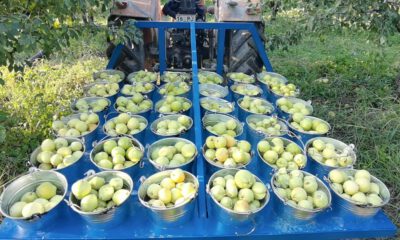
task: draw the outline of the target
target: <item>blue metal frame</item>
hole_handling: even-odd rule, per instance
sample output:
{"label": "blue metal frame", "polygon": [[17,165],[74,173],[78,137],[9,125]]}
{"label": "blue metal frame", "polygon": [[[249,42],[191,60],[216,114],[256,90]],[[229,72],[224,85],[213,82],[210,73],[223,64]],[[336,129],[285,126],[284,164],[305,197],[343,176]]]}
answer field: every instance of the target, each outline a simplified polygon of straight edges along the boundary
{"label": "blue metal frame", "polygon": [[[0,226],[0,239],[33,238],[68,239],[84,238],[93,239],[105,238],[122,239],[145,239],[149,237],[162,238],[168,237],[176,239],[194,239],[207,238],[230,239],[234,237],[240,237],[244,239],[327,239],[377,237],[386,237],[393,236],[396,232],[396,228],[381,210],[376,216],[369,218],[361,218],[344,211],[340,207],[333,205],[331,209],[319,215],[315,220],[302,222],[290,219],[290,214],[278,214],[270,209],[283,205],[270,192],[272,199],[265,209],[258,213],[253,225],[227,225],[228,223],[218,221],[212,214],[208,197],[205,191],[206,179],[205,163],[200,153],[197,157],[195,166],[198,179],[200,184],[196,207],[197,211],[195,216],[184,226],[166,227],[150,221],[147,210],[137,201],[137,185],[129,201],[131,210],[125,222],[113,228],[103,229],[88,226],[80,216],[63,204],[63,222],[55,226],[49,226],[41,231],[33,229],[23,229],[16,226],[15,222],[6,218]],[[197,149],[202,149],[202,129],[199,100],[199,84],[197,75],[198,71],[196,44],[196,29],[218,29],[217,56],[217,72],[223,74],[224,46],[226,30],[246,30],[252,33],[255,44],[267,70],[273,71],[259,34],[254,24],[248,23],[202,23],[194,22],[190,23],[184,22],[136,22],[136,26],[140,28],[157,28],[159,36],[159,50],[160,72],[165,72],[166,66],[165,30],[171,28],[181,28],[190,29],[192,53],[193,91],[193,105],[192,116],[194,120],[194,127],[190,133],[190,139],[195,142]],[[106,69],[114,69],[123,49],[123,45],[119,45],[115,48]],[[148,174],[152,172],[151,166],[145,163],[143,171]]]}

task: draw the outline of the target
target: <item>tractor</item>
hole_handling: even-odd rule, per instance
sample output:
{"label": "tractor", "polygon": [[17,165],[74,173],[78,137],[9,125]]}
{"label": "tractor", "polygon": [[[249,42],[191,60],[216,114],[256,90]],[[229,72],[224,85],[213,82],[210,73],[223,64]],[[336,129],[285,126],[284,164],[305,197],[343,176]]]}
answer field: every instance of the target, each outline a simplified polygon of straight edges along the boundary
{"label": "tractor", "polygon": [[[117,28],[123,25],[127,20],[142,21],[171,21],[184,22],[199,21],[220,22],[250,22],[256,25],[259,35],[263,37],[264,27],[262,21],[261,0],[213,0],[213,6],[206,7],[203,0],[169,0],[163,7],[158,0],[124,0],[115,2],[108,19],[109,28]],[[228,30],[225,37],[224,70],[228,72],[241,72],[251,74],[262,71],[263,64],[250,33],[243,30]],[[117,68],[129,73],[143,69],[157,71],[158,49],[158,37],[156,29],[139,29],[141,41],[132,42],[126,42],[121,55],[118,60]],[[167,71],[190,71],[192,60],[189,29],[167,29],[165,37]],[[216,60],[216,47],[219,33],[215,30],[196,30],[197,56],[198,67],[207,70],[215,70]],[[115,46],[109,39],[107,53],[110,57]]]}

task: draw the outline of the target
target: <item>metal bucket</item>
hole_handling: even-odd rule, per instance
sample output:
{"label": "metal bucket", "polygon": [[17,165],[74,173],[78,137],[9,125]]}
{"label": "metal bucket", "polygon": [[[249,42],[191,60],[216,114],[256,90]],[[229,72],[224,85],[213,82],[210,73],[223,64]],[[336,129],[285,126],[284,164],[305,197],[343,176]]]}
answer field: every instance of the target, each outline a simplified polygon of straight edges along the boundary
{"label": "metal bucket", "polygon": [[228,84],[229,88],[230,86],[235,84],[237,83],[241,83],[252,84],[256,82],[255,76],[254,75],[250,75],[246,74],[247,75],[251,77],[252,77],[252,81],[250,82],[244,82],[237,80],[231,78],[230,74],[234,73],[236,74],[240,72],[232,72],[227,75],[228,79]]}
{"label": "metal bucket", "polygon": [[275,118],[274,116],[261,115],[257,114],[250,114],[246,119],[246,124],[247,124],[245,132],[246,132],[246,139],[250,142],[253,147],[254,150],[256,150],[258,142],[268,137],[283,137],[287,135],[288,133],[288,128],[284,121],[278,118],[277,117],[278,122],[277,122],[281,127],[280,134],[278,135],[269,135],[266,133],[255,129],[251,127],[249,123],[263,121],[264,119],[268,119]]}
{"label": "metal bucket", "polygon": [[163,116],[153,121],[150,127],[151,132],[155,135],[157,140],[160,139],[167,137],[178,137],[188,139],[190,138],[190,136],[189,132],[193,125],[193,121],[191,117],[187,116],[189,119],[189,125],[187,129],[177,134],[161,134],[156,131],[157,129],[157,124],[162,121],[167,120],[173,120],[177,121],[178,118],[182,116],[186,116],[187,115],[177,114],[171,114],[173,115],[169,115]]}
{"label": "metal bucket", "polygon": [[[137,163],[136,164],[125,168],[118,171],[124,172],[133,178],[136,179],[139,175],[140,168],[143,168],[143,162],[144,154],[145,150],[142,144],[136,139],[130,136],[124,136],[130,138],[132,141],[134,146],[139,148],[142,151],[143,155],[142,159]],[[107,169],[103,168],[97,164],[94,160],[95,155],[99,152],[102,152],[104,143],[109,140],[113,140],[118,141],[119,138],[122,138],[120,137],[108,137],[104,139],[103,139],[98,143],[94,146],[93,150],[90,153],[90,160],[95,167],[100,171],[112,171],[112,169]]]}
{"label": "metal bucket", "polygon": [[[161,83],[166,84],[164,83],[177,82],[181,81],[190,82],[191,78],[191,76],[190,74],[185,72],[171,71],[164,71],[163,75],[160,77]],[[166,79],[165,75],[169,75],[167,74],[175,74],[177,75],[175,80],[174,81],[170,81],[166,80]]]}
{"label": "metal bucket", "polygon": [[178,114],[183,114],[189,116],[190,109],[192,108],[192,103],[189,99],[182,97],[176,97],[179,98],[183,98],[184,102],[186,102],[190,103],[190,108],[188,110],[177,112],[173,112],[165,113],[159,112],[159,109],[162,104],[165,100],[165,97],[164,97],[155,104],[155,110],[158,114],[167,115],[176,114],[180,113]]}
{"label": "metal bucket", "polygon": [[269,87],[269,84],[265,81],[263,79],[265,75],[270,75],[270,76],[278,78],[281,83],[287,84],[288,82],[288,80],[283,76],[277,73],[271,72],[262,72],[255,75],[257,76],[257,80],[260,84],[262,89],[266,94],[268,99],[271,101],[271,97],[272,93]]}
{"label": "metal bucket", "polygon": [[[224,85],[224,80],[222,76],[214,72],[208,71],[206,71],[200,70],[198,74],[199,82],[201,84],[207,84],[220,85]],[[200,76],[206,76],[204,77],[211,76],[209,75],[219,78],[220,83],[208,83],[203,81],[203,83],[200,79]]]}
{"label": "metal bucket", "polygon": [[[140,119],[139,120],[139,122],[142,122],[146,124],[146,127],[141,131],[131,135],[127,134],[123,134],[120,136],[125,135],[126,135],[134,138],[141,142],[144,142],[145,140],[146,129],[148,126],[148,120],[144,117],[140,115],[135,115],[130,113],[126,113],[132,117]],[[112,113],[111,113],[107,116],[107,120],[106,124],[109,121],[113,121],[113,119],[117,117],[120,113],[114,112]],[[110,135],[105,129],[105,124],[102,129],[106,136],[111,137],[116,137],[116,136]],[[116,135],[118,136],[120,135]]]}
{"label": "metal bucket", "polygon": [[[238,116],[239,114],[239,120],[245,122],[247,117],[252,114],[256,114],[258,113],[251,112],[243,108],[240,104],[243,100],[245,98],[241,98],[237,100],[238,110],[239,108]],[[258,99],[262,101],[266,107],[270,109],[271,110],[267,113],[261,115],[270,115],[274,113],[275,109],[273,105],[265,99],[257,97],[249,97],[252,99]]]}
{"label": "metal bucket", "polygon": [[224,169],[235,169],[237,170],[242,169],[246,169],[251,163],[253,161],[254,153],[251,149],[250,154],[250,159],[248,163],[237,166],[234,168],[228,168],[222,165],[217,164],[216,162],[207,158],[206,159],[205,153],[208,148],[207,147],[205,143],[202,148],[202,152],[203,158],[209,164],[206,164],[206,167],[207,175],[210,176],[217,172],[218,172]]}
{"label": "metal bucket", "polygon": [[[105,116],[108,112],[108,111],[111,106],[111,102],[108,98],[100,97],[83,97],[82,100],[83,98],[86,102],[91,103],[99,100],[102,99],[106,100],[108,102],[108,106],[104,109],[101,111],[94,112],[91,108],[88,112],[93,112],[99,115],[100,125],[103,125],[105,122]],[[82,113],[77,109],[76,104],[80,99],[74,100],[71,105],[71,110],[75,113]]]}
{"label": "metal bucket", "polygon": [[[211,186],[214,179],[218,177],[223,177],[227,175],[231,175],[234,176],[240,169],[222,169],[212,175],[207,183],[206,190],[208,194],[208,198],[212,199],[209,204],[211,208],[210,210],[212,215],[220,222],[227,225],[242,225],[245,223],[256,224],[254,219],[257,214],[262,211],[269,202],[270,198],[270,194],[268,190],[266,196],[260,203],[260,207],[257,210],[244,213],[238,213],[221,205],[211,194]],[[253,174],[256,180],[256,182],[260,182],[264,184],[257,176]]]}
{"label": "metal bucket", "polygon": [[191,172],[193,167],[194,161],[198,154],[198,152],[197,147],[194,156],[185,163],[180,165],[171,167],[169,166],[162,166],[155,162],[155,159],[151,159],[151,155],[155,148],[156,149],[160,147],[167,146],[174,146],[176,143],[181,141],[186,143],[187,144],[191,144],[195,147],[194,143],[189,140],[183,138],[171,137],[169,138],[164,138],[157,141],[150,145],[147,151],[147,158],[156,170],[161,171],[174,169],[179,168],[185,171]]}
{"label": "metal bucket", "polygon": [[204,107],[202,103],[205,101],[210,101],[216,103],[221,107],[227,107],[231,109],[231,110],[232,111],[223,113],[224,114],[231,114],[234,112],[235,108],[235,107],[234,103],[232,103],[223,99],[212,97],[204,97],[200,99],[200,104],[201,114],[202,118],[207,112],[210,113],[221,113],[223,112],[213,111]]}
{"label": "metal bucket", "polygon": [[[148,109],[143,110],[138,112],[132,112],[126,111],[126,112],[118,110],[117,103],[116,101],[112,106],[112,110],[111,108],[110,112],[126,113],[129,113],[137,115],[140,115],[146,118],[149,118],[150,115],[154,105],[151,99],[149,99],[145,94],[143,100],[150,100],[152,104],[150,108]],[[127,99],[131,99],[133,97],[127,97]]]}
{"label": "metal bucket", "polygon": [[[278,167],[269,163],[262,158],[264,157],[260,155],[262,154],[260,153],[257,148],[257,153],[259,166],[258,168],[259,172],[259,176],[267,176],[268,179],[272,174],[273,176],[274,172],[278,170]],[[284,142],[284,146],[286,146],[290,143],[295,143],[301,150],[302,148],[302,156],[303,154],[306,158],[306,154],[305,152],[301,146],[295,142],[289,139],[282,137],[267,137],[262,140],[271,140],[274,138],[279,138]],[[305,169],[307,166],[307,162],[304,167],[301,169]]]}
{"label": "metal bucket", "polygon": [[[133,72],[128,75],[127,77],[127,81],[132,84],[132,83],[136,83],[136,80],[135,82],[134,77],[141,71],[136,71],[138,72]],[[156,73],[156,78],[149,81],[139,81],[142,82],[147,82],[156,84],[160,77],[158,73]]]}
{"label": "metal bucket", "polygon": [[199,85],[199,92],[201,97],[208,97],[221,98],[225,98],[227,97],[229,93],[229,89],[226,87],[220,85],[204,83]]}
{"label": "metal bucket", "polygon": [[[308,162],[310,163],[310,171],[317,176],[323,178],[323,177],[328,175],[331,170],[336,169],[345,169],[352,168],[356,161],[356,155],[354,151],[354,145],[352,144],[348,145],[338,140],[332,138],[324,137],[315,137],[317,138],[310,139],[305,145],[305,151],[307,155]],[[312,158],[310,154],[308,154],[308,149],[314,140],[316,140],[319,139],[327,143],[333,144],[335,147],[335,149],[347,149],[349,150],[349,154],[353,160],[352,164],[348,166],[344,167],[339,166],[335,167],[332,167],[327,165]]]}
{"label": "metal bucket", "polygon": [[68,184],[66,178],[60,173],[53,171],[42,171],[34,170],[34,171],[25,175],[18,177],[7,185],[6,185],[4,190],[0,197],[0,205],[1,203],[0,211],[2,215],[12,220],[23,229],[38,230],[48,228],[53,224],[60,221],[64,211],[64,201],[59,202],[56,206],[49,211],[39,215],[35,215],[29,218],[19,217],[10,217],[9,212],[11,207],[15,202],[19,201],[25,192],[34,191],[42,182],[50,182],[57,187],[57,194],[62,195],[64,199],[68,190]]}
{"label": "metal bucket", "polygon": [[[122,223],[126,218],[129,214],[130,210],[129,197],[119,206],[114,206],[114,207],[95,212],[85,212],[81,211],[79,205],[76,205],[78,201],[73,194],[70,194],[69,199],[69,204],[73,211],[77,213],[91,226],[100,229],[108,228],[113,227]],[[131,196],[133,192],[133,187],[134,183],[129,175],[123,172],[119,171],[104,171],[97,173],[93,173],[82,179],[88,181],[97,176],[104,178],[108,182],[111,178],[118,177],[124,180],[123,181],[124,189],[129,190]]]}
{"label": "metal bucket", "polygon": [[[333,193],[334,204],[335,208],[337,208],[341,211],[348,213],[350,212],[358,216],[363,217],[372,217],[378,213],[381,209],[383,207],[390,201],[390,194],[389,190],[385,184],[380,180],[374,176],[371,175],[371,182],[378,184],[380,191],[380,196],[382,197],[383,203],[379,206],[374,207],[369,205],[360,205],[354,202],[350,201],[346,199],[336,192],[332,186],[332,184],[328,178],[326,178],[330,188]],[[349,176],[353,176],[356,170],[357,169],[341,169]]]}
{"label": "metal bucket", "polygon": [[318,189],[323,191],[327,195],[328,199],[328,204],[326,207],[318,209],[306,209],[296,206],[291,205],[284,199],[278,194],[277,189],[275,185],[275,178],[279,172],[277,172],[273,175],[271,179],[271,186],[274,193],[274,208],[276,212],[279,216],[284,216],[290,219],[301,222],[308,223],[312,219],[325,210],[331,207],[332,201],[332,197],[328,187],[326,186],[324,182],[317,177],[305,171],[301,171],[304,176],[314,176],[316,179],[318,185]]}
{"label": "metal bucket", "polygon": [[202,118],[203,128],[203,140],[212,135],[214,135],[218,136],[218,134],[211,132],[206,128],[209,126],[213,126],[221,122],[225,122],[225,123],[230,120],[234,120],[236,123],[236,129],[234,130],[236,133],[235,139],[240,138],[243,132],[243,124],[237,119],[236,118],[229,115],[221,114],[204,114],[206,115]]}
{"label": "metal bucket", "polygon": [[[71,186],[75,181],[79,180],[82,175],[84,172],[85,165],[86,160],[84,155],[86,150],[86,148],[82,141],[80,139],[67,137],[62,137],[67,140],[69,144],[73,142],[80,142],[83,146],[82,152],[83,154],[81,157],[72,164],[63,168],[59,169],[54,168],[51,170],[43,170],[39,169],[37,170],[47,172],[51,171],[55,171],[60,173],[64,175],[68,182],[68,185]],[[39,162],[38,164],[37,157],[40,152],[41,152],[41,148],[39,145],[32,153],[30,156],[29,165],[34,166],[32,167],[38,168]]]}
{"label": "metal bucket", "polygon": [[[294,104],[296,103],[300,103],[304,104],[306,108],[310,111],[310,116],[313,112],[313,108],[311,104],[311,101],[306,101],[299,98],[291,97],[284,97]],[[289,119],[290,118],[292,114],[289,113],[282,110],[281,109],[278,105],[276,101],[275,103],[277,112],[279,117],[285,120]]]}
{"label": "metal bucket", "polygon": [[[100,76],[101,73],[107,73],[109,75],[116,75],[116,74],[120,76],[121,80],[118,82],[117,82],[120,87],[121,88],[124,84],[125,77],[125,73],[119,70],[109,69],[105,69],[107,70],[101,70],[93,73],[93,77],[96,81],[97,80],[102,78]],[[102,80],[106,80],[104,79],[102,79]]]}
{"label": "metal bucket", "polygon": [[[245,96],[255,97],[259,97],[262,96],[263,92],[263,90],[259,87],[255,85],[251,84],[240,83],[236,83],[236,84],[230,86],[230,89],[232,93],[233,97],[233,99],[235,102],[241,98],[242,98]],[[258,92],[258,94],[252,95],[244,94],[238,93],[240,92],[235,91],[238,86],[242,86],[247,90],[257,90]]]}
{"label": "metal bucket", "polygon": [[[147,99],[151,99],[153,98],[153,94],[156,88],[155,84],[153,83],[145,83],[147,84],[151,84],[152,88],[153,89],[143,92],[138,92],[142,94],[143,95],[145,95],[149,98]],[[122,93],[123,88],[127,86],[134,86],[140,84],[138,83],[129,83],[131,84],[127,84],[122,87],[120,92],[121,94],[121,96],[127,97],[131,97],[132,95]]]}
{"label": "metal bucket", "polygon": [[[105,81],[96,81],[96,82],[85,85],[84,88],[85,95],[88,97],[98,97],[100,96],[90,95],[88,92],[90,88],[96,85],[103,84],[101,85],[109,84],[109,82]],[[104,97],[108,99],[112,102],[110,103],[114,103],[120,91],[120,87],[115,95],[106,96]]]}
{"label": "metal bucket", "polygon": [[195,176],[188,172],[184,170],[185,178],[185,182],[192,182],[195,186],[197,190],[194,196],[183,204],[175,207],[167,208],[155,208],[151,206],[147,203],[147,190],[150,185],[154,183],[159,184],[161,181],[163,179],[170,176],[172,170],[168,170],[160,172],[154,174],[149,177],[144,179],[138,190],[138,197],[140,202],[144,207],[148,209],[149,214],[154,223],[158,225],[159,224],[166,226],[182,226],[188,223],[195,213],[195,207],[196,199],[198,192],[199,184],[198,180]]}
{"label": "metal bucket", "polygon": [[[286,122],[286,123],[290,130],[291,131],[296,135],[298,136],[301,141],[301,142],[305,143],[309,141],[310,139],[324,135],[325,134],[312,133],[308,133],[304,131],[300,131],[291,126],[292,117],[290,117]],[[331,127],[329,123],[322,119],[311,116],[305,116],[305,118],[309,118],[312,120],[319,120],[323,122],[327,125],[329,129],[328,132],[331,130]],[[298,139],[293,139],[294,141],[298,141]]]}
{"label": "metal bucket", "polygon": [[[100,125],[100,122],[99,122],[96,128],[90,132],[88,134],[77,137],[79,139],[83,142],[86,151],[91,150],[93,146],[92,143],[97,139],[98,131],[99,131],[98,129]],[[61,121],[65,123],[66,125],[69,120],[76,118],[80,119],[80,117],[81,113],[75,113],[77,114],[72,114],[61,118]],[[61,136],[56,133],[56,136],[59,137],[63,138],[63,136]]]}
{"label": "metal bucket", "polygon": [[[174,85],[175,87],[179,87],[180,82],[174,82],[170,83],[166,83],[163,85],[159,87],[157,91],[159,95],[163,97],[169,95],[173,95],[171,94],[161,94],[160,91],[165,88],[170,84]],[[186,92],[181,94],[175,95],[172,96],[178,96],[186,98],[190,98],[192,95],[192,89],[190,85],[189,84],[187,85],[189,88]]]}

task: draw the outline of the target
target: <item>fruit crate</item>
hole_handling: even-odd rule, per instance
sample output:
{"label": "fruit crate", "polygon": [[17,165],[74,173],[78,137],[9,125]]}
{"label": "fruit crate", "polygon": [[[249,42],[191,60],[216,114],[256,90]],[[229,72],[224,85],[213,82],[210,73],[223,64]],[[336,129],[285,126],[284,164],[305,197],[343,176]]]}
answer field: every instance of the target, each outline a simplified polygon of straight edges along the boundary
{"label": "fruit crate", "polygon": [[[333,202],[332,207],[320,214],[312,220],[295,220],[286,215],[275,211],[277,204],[283,204],[275,199],[271,188],[267,189],[271,199],[265,208],[257,214],[253,221],[244,223],[224,222],[219,217],[212,214],[212,200],[206,192],[206,185],[210,176],[207,163],[203,158],[201,151],[204,141],[200,107],[199,85],[197,74],[197,65],[194,60],[192,76],[193,81],[191,101],[193,105],[188,114],[194,120],[194,124],[188,133],[187,138],[196,144],[198,153],[191,171],[199,179],[199,191],[195,201],[195,210],[191,220],[180,225],[165,225],[151,220],[146,208],[141,205],[137,196],[140,183],[140,176],[148,177],[158,171],[145,159],[138,175],[133,177],[134,189],[128,201],[130,209],[129,215],[122,224],[108,228],[97,228],[87,224],[84,220],[65,203],[61,204],[62,217],[56,221],[41,229],[27,228],[22,228],[16,225],[12,220],[4,219],[0,226],[0,239],[22,239],[35,238],[58,239],[74,239],[81,238],[96,239],[100,238],[119,239],[169,238],[176,239],[224,238],[229,239],[237,236],[243,239],[324,239],[355,238],[390,237],[396,233],[396,227],[381,210],[373,217],[365,218],[354,215],[340,208]],[[190,28],[194,37],[195,27],[206,28],[200,23],[183,24],[143,22],[138,27],[183,27]],[[250,24],[238,26],[234,24],[224,23],[212,24],[218,30],[230,28],[239,29],[246,27],[256,35]],[[146,130],[145,140],[141,143],[148,149],[149,144],[153,143],[156,139],[148,126]],[[258,175],[257,154],[254,154],[253,158],[247,169]],[[112,70],[122,47],[120,46],[115,50],[107,68]],[[89,152],[85,152],[86,170],[95,169],[89,162]],[[150,123],[160,116],[153,110],[148,119]],[[259,176],[265,184],[269,184],[270,178],[264,175]],[[234,111],[232,115],[238,118],[238,112]],[[195,50],[192,59],[197,59]],[[244,125],[244,131],[248,131],[248,126]],[[261,48],[260,43],[256,41],[257,47]],[[272,71],[271,67],[266,64],[268,70]],[[195,44],[195,40],[193,36],[191,41]],[[266,93],[261,97],[266,98]],[[166,68],[160,68],[162,72]]]}

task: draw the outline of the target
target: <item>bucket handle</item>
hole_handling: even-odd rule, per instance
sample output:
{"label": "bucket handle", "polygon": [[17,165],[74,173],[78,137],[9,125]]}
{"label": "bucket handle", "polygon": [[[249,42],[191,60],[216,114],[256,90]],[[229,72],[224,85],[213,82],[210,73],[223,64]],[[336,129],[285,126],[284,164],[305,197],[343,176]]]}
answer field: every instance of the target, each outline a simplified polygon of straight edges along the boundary
{"label": "bucket handle", "polygon": [[251,222],[252,226],[251,224],[251,228],[248,232],[244,233],[241,233],[235,232],[235,236],[239,237],[242,236],[248,236],[253,233],[256,229],[256,226],[257,224],[253,216],[251,219],[250,217]]}
{"label": "bucket handle", "polygon": [[85,177],[89,177],[94,175],[97,173],[92,169],[88,170],[88,171],[84,173]]}

